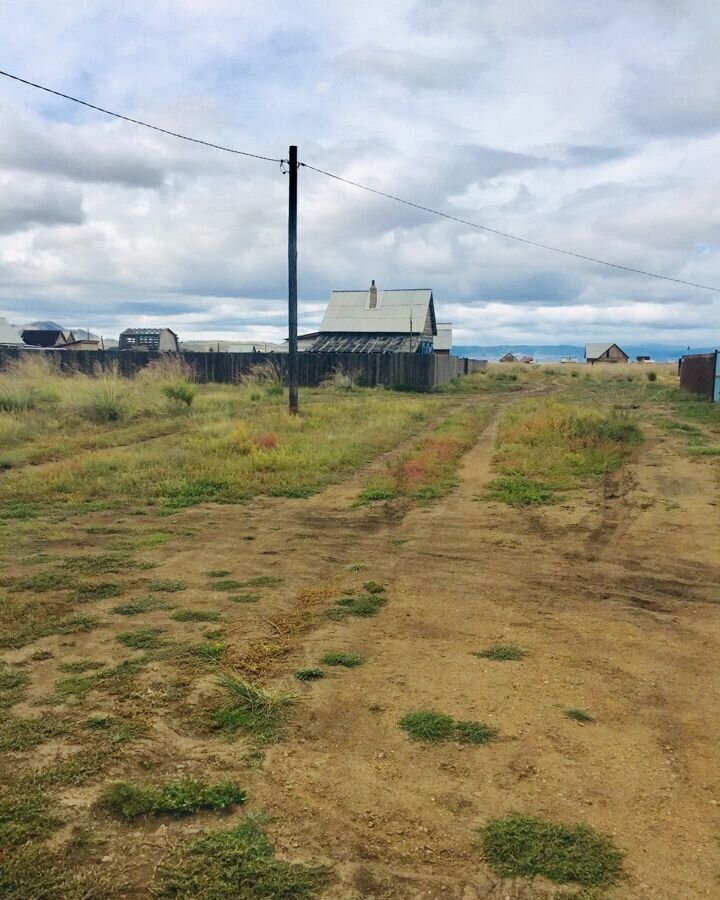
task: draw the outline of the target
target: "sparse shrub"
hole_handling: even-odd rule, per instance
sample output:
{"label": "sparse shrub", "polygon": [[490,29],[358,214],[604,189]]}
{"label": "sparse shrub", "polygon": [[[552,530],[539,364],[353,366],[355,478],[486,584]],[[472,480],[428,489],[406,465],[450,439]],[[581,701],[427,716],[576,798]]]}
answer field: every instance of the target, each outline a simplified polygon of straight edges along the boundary
{"label": "sparse shrub", "polygon": [[331,652],[325,654],[320,661],[327,666],[337,666],[349,668],[357,667],[365,662],[365,658],[360,655],[342,652]]}
{"label": "sparse shrub", "polygon": [[96,368],[94,376],[84,380],[80,394],[79,413],[95,422],[108,423],[117,422],[127,417],[130,412],[130,390],[127,381],[121,377],[117,363],[113,363],[109,366]]}
{"label": "sparse shrub", "polygon": [[491,821],[482,831],[484,858],[498,875],[505,878],[542,876],[561,884],[574,882],[586,886],[609,886],[620,878],[622,867],[622,853],[616,849],[610,837],[598,832],[586,825],[566,826],[515,813],[505,818]]}
{"label": "sparse shrub", "polygon": [[457,739],[460,743],[480,744],[484,744],[494,739],[497,735],[497,729],[482,723],[473,721],[457,721],[454,725],[454,732]]}
{"label": "sparse shrub", "polygon": [[231,574],[230,570],[219,569],[215,570],[211,570],[207,572],[208,577],[215,578],[223,578]]}
{"label": "sparse shrub", "polygon": [[190,383],[184,382],[179,382],[172,384],[166,384],[161,387],[162,392],[167,399],[176,404],[188,408],[192,405],[196,392],[196,387]]}
{"label": "sparse shrub", "polygon": [[352,391],[359,385],[359,376],[357,372],[349,369],[346,369],[342,366],[337,366],[334,370],[323,379],[320,384],[320,388],[328,388],[345,391]]}
{"label": "sparse shrub", "polygon": [[366,597],[358,598],[346,597],[336,601],[336,606],[326,611],[326,615],[330,618],[338,620],[349,616],[362,617],[371,617],[377,614],[382,606],[387,602],[384,597],[375,595]]}
{"label": "sparse shrub", "polygon": [[487,494],[488,499],[519,506],[550,504],[560,500],[555,486],[545,482],[519,475],[508,475],[493,479],[488,485]]}
{"label": "sparse shrub", "polygon": [[368,581],[363,584],[364,589],[366,590],[368,594],[380,594],[385,592],[385,586],[381,583],[373,581]]}
{"label": "sparse shrub", "polygon": [[646,376],[648,381],[653,382],[657,381],[657,373],[654,371],[650,371],[646,373]]}

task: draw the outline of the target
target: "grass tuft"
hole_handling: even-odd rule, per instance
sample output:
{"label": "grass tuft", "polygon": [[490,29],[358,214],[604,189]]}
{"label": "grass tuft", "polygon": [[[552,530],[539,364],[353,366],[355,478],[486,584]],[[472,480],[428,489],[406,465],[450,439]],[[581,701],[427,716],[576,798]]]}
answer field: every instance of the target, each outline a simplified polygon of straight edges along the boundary
{"label": "grass tuft", "polygon": [[590,714],[583,710],[578,708],[569,708],[564,711],[565,716],[579,723],[586,724],[595,722],[595,720]]}
{"label": "grass tuft", "polygon": [[128,821],[132,821],[142,816],[155,816],[166,815],[177,817],[191,815],[201,810],[222,810],[245,802],[246,796],[236,783],[230,781],[211,784],[201,780],[196,780],[188,778],[154,787],[144,787],[130,782],[117,782],[107,786],[98,799],[98,807],[116,817]]}
{"label": "grass tuft", "polygon": [[229,595],[227,599],[232,602],[242,604],[251,604],[259,602],[259,596],[252,594],[233,594]]}
{"label": "grass tuft", "polygon": [[269,741],[277,738],[280,730],[289,717],[291,707],[298,702],[298,695],[265,688],[253,683],[242,677],[231,673],[224,673],[219,676],[217,684],[228,693],[228,701],[222,706],[211,711],[210,716],[211,722],[216,729],[231,733],[242,731],[252,734],[259,741]]}
{"label": "grass tuft", "polygon": [[215,570],[211,570],[206,573],[208,577],[215,578],[223,578],[231,574],[230,570],[219,569]]}
{"label": "grass tuft", "polygon": [[561,884],[574,882],[586,886],[608,886],[620,879],[622,864],[622,853],[615,848],[611,839],[586,825],[566,826],[519,814],[513,814],[505,818],[492,821],[482,830],[485,859],[500,877],[527,877],[542,876]]}
{"label": "grass tuft", "polygon": [[322,663],[329,666],[336,666],[350,668],[356,667],[362,665],[365,661],[365,657],[360,655],[343,652],[329,652],[324,655],[321,660]]}
{"label": "grass tuft", "polygon": [[152,650],[161,648],[165,642],[159,637],[163,629],[153,628],[149,628],[131,632],[126,632],[118,634],[116,638],[119,642],[132,649],[139,650]]}
{"label": "grass tuft", "polygon": [[187,609],[182,609],[172,614],[171,619],[182,622],[213,622],[221,619],[220,613],[212,611],[207,611]]}
{"label": "grass tuft", "polygon": [[163,592],[170,593],[183,591],[187,589],[187,585],[184,581],[174,580],[156,580],[148,582],[147,589],[151,592]]}
{"label": "grass tuft", "polygon": [[115,614],[127,616],[133,616],[155,611],[160,610],[165,610],[171,608],[166,602],[158,598],[152,597],[146,597],[113,607],[111,611]]}
{"label": "grass tuft", "polygon": [[306,682],[318,680],[325,677],[324,671],[320,668],[304,668],[296,671],[294,677],[301,682]]}
{"label": "grass tuft", "polygon": [[513,645],[496,645],[474,654],[478,657],[498,661],[516,661],[521,659],[526,655],[525,651]]}
{"label": "grass tuft", "polygon": [[273,847],[255,822],[250,818],[234,829],[207,833],[191,844],[176,867],[164,869],[158,897],[176,900],[197,900],[202,897],[215,900],[309,900],[316,896],[322,876],[320,869],[312,869],[275,858]]}
{"label": "grass tuft", "polygon": [[410,713],[403,717],[399,724],[412,740],[434,743],[450,740],[455,740],[461,743],[478,744],[485,744],[497,737],[497,729],[476,721],[455,721],[451,716],[428,710],[423,710]]}

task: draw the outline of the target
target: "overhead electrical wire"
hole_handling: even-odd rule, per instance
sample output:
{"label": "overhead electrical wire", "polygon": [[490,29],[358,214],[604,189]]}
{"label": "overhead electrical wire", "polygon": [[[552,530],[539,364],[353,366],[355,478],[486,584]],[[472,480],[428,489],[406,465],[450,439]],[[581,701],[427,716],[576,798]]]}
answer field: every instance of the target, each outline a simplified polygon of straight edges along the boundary
{"label": "overhead electrical wire", "polygon": [[620,264],[542,243],[440,211],[406,199],[359,183],[303,162],[299,164],[310,170],[335,180],[422,211],[480,230],[531,246],[577,258],[583,260],[628,272],[714,292],[720,293],[720,288],[675,278]]}
{"label": "overhead electrical wire", "polygon": [[7,78],[73,102],[115,118],[137,125],[186,141],[230,153],[260,160],[278,163],[282,163],[283,159],[270,157],[228,147],[172,131],[104,108],[40,84],[25,79],[0,69],[0,75]]}
{"label": "overhead electrical wire", "polygon": [[[712,292],[720,293],[720,288],[676,278],[617,263],[525,238],[518,235],[465,219],[354,181],[304,162],[299,161],[298,165],[316,173],[359,189],[433,215],[520,243],[626,272]],[[115,112],[0,69],[0,76],[7,78],[110,116],[178,139],[236,155],[280,164],[285,172],[289,160],[279,157],[270,157],[221,145],[183,134]]]}

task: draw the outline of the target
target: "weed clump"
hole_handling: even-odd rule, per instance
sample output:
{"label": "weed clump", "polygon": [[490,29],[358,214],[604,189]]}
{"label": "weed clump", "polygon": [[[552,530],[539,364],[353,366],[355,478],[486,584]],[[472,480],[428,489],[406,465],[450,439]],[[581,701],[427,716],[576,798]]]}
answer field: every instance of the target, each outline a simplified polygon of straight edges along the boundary
{"label": "weed clump", "polygon": [[158,580],[150,581],[146,588],[152,592],[162,592],[169,593],[183,591],[187,589],[187,584],[182,581],[165,579],[167,580]]}
{"label": "weed clump", "polygon": [[223,578],[231,574],[230,570],[219,569],[215,570],[211,570],[206,573],[208,577],[215,578]]}
{"label": "weed clump", "polygon": [[509,475],[496,478],[489,483],[487,493],[488,499],[519,506],[541,505],[555,503],[562,499],[557,493],[557,487],[553,484],[519,475]]}
{"label": "weed clump", "polygon": [[125,591],[125,587],[122,583],[116,582],[102,582],[98,583],[93,583],[83,584],[78,587],[76,592],[76,596],[79,602],[85,602],[113,598],[122,595]]}
{"label": "weed clump", "polygon": [[366,597],[356,598],[348,597],[342,598],[336,601],[336,606],[326,611],[326,615],[330,618],[338,620],[351,616],[360,617],[370,617],[375,616],[387,601],[384,597],[376,595]]}
{"label": "weed clump", "polygon": [[385,586],[381,583],[374,581],[369,581],[362,584],[367,593],[371,595],[381,594],[385,592]]}
{"label": "weed clump", "polygon": [[622,864],[622,853],[616,849],[610,838],[585,825],[569,826],[558,824],[519,814],[513,814],[505,818],[492,821],[482,830],[485,859],[500,877],[527,877],[542,876],[561,884],[574,882],[584,886],[608,886],[620,879]]}
{"label": "weed clump", "polygon": [[428,710],[423,710],[410,713],[403,717],[399,724],[412,740],[436,743],[453,739],[461,743],[484,744],[494,739],[497,735],[497,729],[479,722],[471,721],[455,721],[452,716]]}
{"label": "weed clump", "polygon": [[177,817],[191,815],[201,810],[222,810],[245,802],[246,796],[236,783],[230,781],[212,784],[202,781],[189,778],[155,787],[145,787],[127,782],[119,782],[109,785],[103,792],[98,801],[98,807],[116,817],[128,821],[132,821],[142,816],[155,816],[166,815]]}
{"label": "weed clump", "polygon": [[224,672],[218,679],[218,685],[225,689],[229,699],[224,705],[211,711],[210,718],[212,725],[219,730],[231,733],[242,731],[248,732],[261,741],[269,741],[277,738],[279,731],[288,719],[291,707],[299,700],[295,694],[267,689],[239,676]]}
{"label": "weed clump", "polygon": [[329,666],[337,666],[349,668],[360,666],[365,662],[365,658],[360,655],[342,652],[329,652],[324,655],[321,660],[322,663]]}
{"label": "weed clump", "polygon": [[251,604],[259,602],[259,596],[252,594],[233,594],[229,595],[227,599],[232,602],[242,604]]}
{"label": "weed clump", "polygon": [[152,597],[146,597],[113,607],[111,611],[115,614],[127,616],[133,616],[155,611],[168,609],[171,607],[166,602],[158,598]]}
{"label": "weed clump", "polygon": [[125,632],[117,635],[117,640],[129,648],[139,650],[153,650],[161,648],[165,642],[159,637],[163,630],[156,628],[150,628],[131,632]]}
{"label": "weed clump", "polygon": [[308,682],[318,680],[325,677],[324,671],[320,668],[304,668],[296,671],[294,677],[301,682]]}
{"label": "weed clump", "polygon": [[516,661],[521,659],[526,655],[525,651],[513,645],[496,645],[474,654],[478,657],[498,661]]}
{"label": "weed clump", "polygon": [[286,900],[310,900],[315,897],[321,878],[321,871],[276,859],[273,847],[255,822],[249,818],[236,828],[230,830],[209,832],[190,845],[184,859],[177,867],[164,870],[159,896],[176,900],[196,900],[201,897],[217,900],[259,900],[275,898]]}
{"label": "weed clump", "polygon": [[584,724],[594,723],[595,719],[590,714],[583,710],[578,708],[569,708],[564,711],[565,716],[579,723]]}
{"label": "weed clump", "polygon": [[221,616],[218,612],[187,609],[182,609],[172,614],[171,618],[177,621],[184,622],[211,622],[220,620]]}

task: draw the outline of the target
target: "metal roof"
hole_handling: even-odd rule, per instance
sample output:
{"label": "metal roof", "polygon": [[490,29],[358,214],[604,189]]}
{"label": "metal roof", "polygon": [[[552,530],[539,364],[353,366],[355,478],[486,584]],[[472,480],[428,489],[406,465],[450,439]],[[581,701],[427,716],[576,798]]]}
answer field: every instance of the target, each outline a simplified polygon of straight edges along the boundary
{"label": "metal roof", "polygon": [[125,335],[158,335],[165,331],[175,334],[171,329],[167,328],[127,328],[120,334]]}
{"label": "metal roof", "polygon": [[24,345],[20,334],[5,318],[0,317],[0,344],[5,345]]}
{"label": "metal roof", "polygon": [[390,290],[378,291],[378,300],[376,308],[370,309],[370,291],[333,291],[319,329],[320,333],[337,332],[393,333],[402,334],[410,333],[410,322],[412,318],[412,333],[417,334],[423,333],[428,315],[430,314],[433,334],[436,334],[432,289],[410,289],[408,290]]}
{"label": "metal roof", "polygon": [[617,345],[612,342],[607,342],[603,343],[590,343],[585,345],[585,357],[587,358],[596,359],[600,357],[612,347]]}

